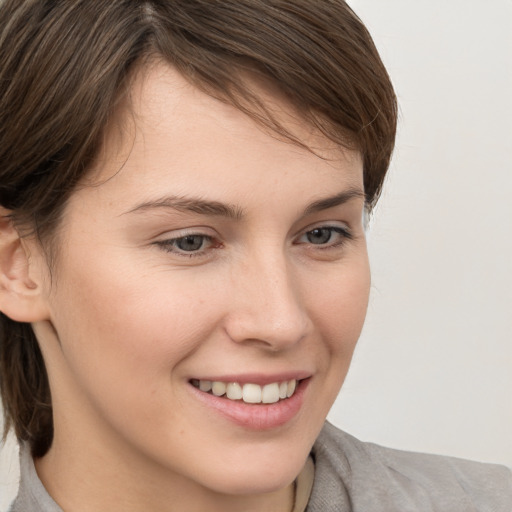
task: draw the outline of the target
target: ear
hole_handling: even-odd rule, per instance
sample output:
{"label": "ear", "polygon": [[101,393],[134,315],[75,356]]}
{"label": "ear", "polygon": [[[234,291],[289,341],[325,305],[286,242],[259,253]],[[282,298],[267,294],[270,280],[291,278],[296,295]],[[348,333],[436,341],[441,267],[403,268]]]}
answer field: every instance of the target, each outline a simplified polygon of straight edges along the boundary
{"label": "ear", "polygon": [[44,277],[42,271],[42,266],[35,263],[30,256],[28,249],[28,242],[21,238],[13,224],[9,211],[0,206],[0,311],[14,321],[30,323],[48,318],[48,309],[43,290]]}

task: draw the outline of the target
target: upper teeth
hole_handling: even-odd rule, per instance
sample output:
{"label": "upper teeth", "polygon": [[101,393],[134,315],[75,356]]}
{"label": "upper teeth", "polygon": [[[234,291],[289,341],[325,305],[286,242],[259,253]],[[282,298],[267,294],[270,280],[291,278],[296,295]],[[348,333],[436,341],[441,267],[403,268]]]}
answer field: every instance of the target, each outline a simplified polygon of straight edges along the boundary
{"label": "upper teeth", "polygon": [[290,398],[294,393],[298,382],[294,379],[291,380],[267,384],[263,386],[251,383],[241,384],[234,382],[227,383],[219,381],[199,380],[192,380],[192,384],[196,387],[205,392],[210,392],[216,396],[221,396],[225,395],[228,399],[235,400],[243,400],[244,402],[253,404],[258,403],[273,403],[277,402],[281,399]]}

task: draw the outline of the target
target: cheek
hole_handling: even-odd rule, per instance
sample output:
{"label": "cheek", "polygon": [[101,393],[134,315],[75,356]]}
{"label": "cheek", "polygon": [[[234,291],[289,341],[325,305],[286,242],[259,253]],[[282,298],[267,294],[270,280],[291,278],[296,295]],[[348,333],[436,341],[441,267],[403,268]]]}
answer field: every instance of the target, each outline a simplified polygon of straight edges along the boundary
{"label": "cheek", "polygon": [[215,301],[207,299],[207,291],[185,285],[174,275],[168,272],[157,272],[152,275],[139,275],[135,272],[123,272],[120,267],[114,276],[98,264],[94,272],[82,270],[73,272],[72,286],[58,296],[56,326],[60,338],[63,357],[59,377],[64,376],[58,387],[63,403],[70,404],[65,414],[69,417],[80,418],[84,425],[95,425],[99,419],[101,431],[111,432],[111,427],[125,439],[145,443],[149,446],[183,427],[183,372],[184,364],[211,335],[219,313],[210,306]]}
{"label": "cheek", "polygon": [[164,380],[169,381],[173,367],[192,353],[203,340],[207,339],[215,322],[216,314],[211,305],[215,302],[208,298],[208,290],[191,285],[186,277],[163,271],[144,274],[133,270],[137,265],[127,265],[123,268],[122,259],[117,260],[116,271],[105,265],[106,257],[93,262],[89,261],[89,265],[66,270],[59,281],[60,285],[71,284],[57,294],[55,305],[55,326],[62,344],[63,353],[74,374],[83,381],[98,387],[125,382],[127,387],[131,386],[156,390]]}
{"label": "cheek", "polygon": [[356,260],[353,265],[347,266],[338,272],[334,272],[332,278],[322,280],[322,287],[317,287],[312,294],[314,323],[320,327],[332,353],[344,355],[351,354],[359,337],[365,319],[368,303],[370,287],[370,272],[367,258],[361,257]]}
{"label": "cheek", "polygon": [[[362,256],[349,265],[344,266],[329,279],[323,280],[323,286],[316,291],[314,295],[315,304],[313,321],[318,327],[322,342],[322,352],[317,344],[316,353],[319,372],[323,377],[322,400],[318,401],[319,417],[325,417],[334,402],[347,375],[355,348],[363,326],[367,310],[370,286],[370,272],[367,258]],[[323,357],[318,357],[319,353],[323,353]]]}

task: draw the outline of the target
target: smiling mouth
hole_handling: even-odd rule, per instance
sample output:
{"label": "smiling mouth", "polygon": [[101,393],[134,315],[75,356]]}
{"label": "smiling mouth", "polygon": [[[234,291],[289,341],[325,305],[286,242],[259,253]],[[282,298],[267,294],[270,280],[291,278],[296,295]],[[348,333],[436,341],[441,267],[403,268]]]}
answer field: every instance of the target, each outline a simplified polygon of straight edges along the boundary
{"label": "smiling mouth", "polygon": [[257,384],[249,383],[242,384],[235,382],[227,382],[192,379],[190,382],[196,388],[204,392],[220,397],[235,401],[239,401],[250,404],[272,404],[290,398],[295,392],[297,385],[300,381],[293,379],[286,381],[271,383],[261,386]]}

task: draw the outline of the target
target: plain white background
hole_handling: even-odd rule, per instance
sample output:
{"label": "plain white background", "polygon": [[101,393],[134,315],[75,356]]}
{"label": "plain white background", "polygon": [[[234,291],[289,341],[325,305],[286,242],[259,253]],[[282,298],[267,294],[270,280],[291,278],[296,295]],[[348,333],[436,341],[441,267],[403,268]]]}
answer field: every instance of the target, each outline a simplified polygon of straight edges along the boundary
{"label": "plain white background", "polygon": [[401,113],[397,147],[384,193],[368,232],[373,278],[372,296],[367,322],[348,378],[330,417],[338,425],[360,437],[393,447],[441,453],[512,465],[512,163],[512,1],[442,0],[353,0],[349,2],[369,28],[396,87]]}
{"label": "plain white background", "polygon": [[[414,0],[353,0],[349,2],[369,28],[393,80],[400,103],[400,122],[397,147],[384,193],[372,219],[368,232],[373,281],[368,318],[347,381],[329,417],[335,424],[362,439],[398,448],[448,454],[512,466],[512,205],[512,92],[512,0]],[[0,454],[0,511],[5,509],[15,491],[18,470],[13,442],[8,444]]]}

